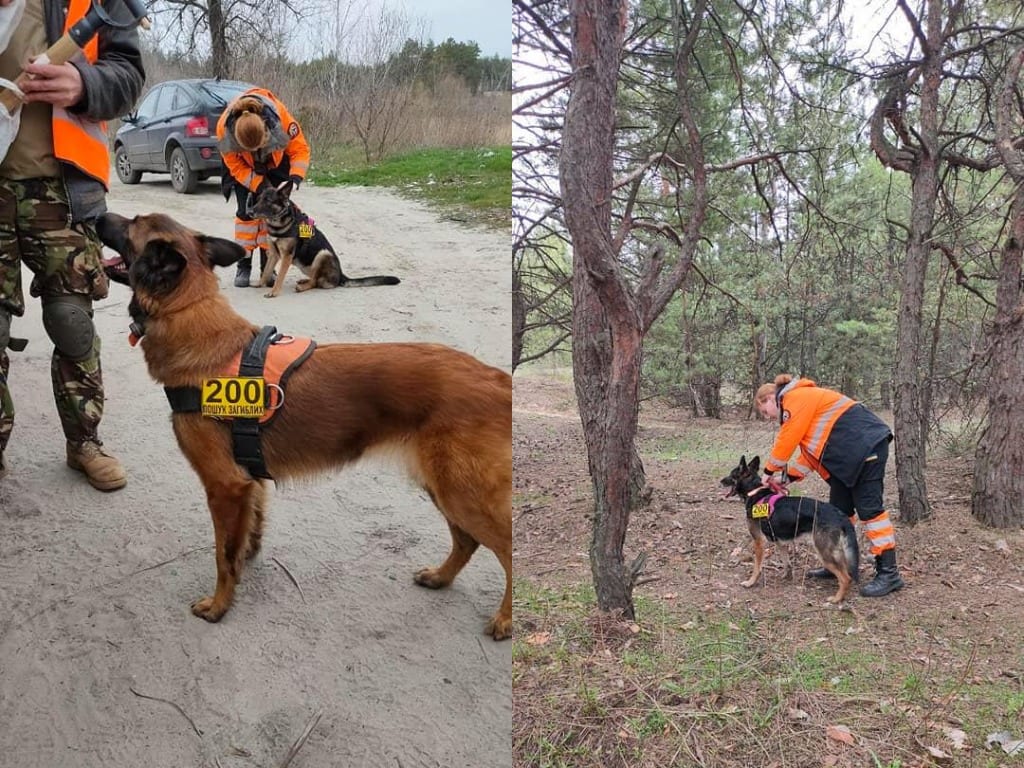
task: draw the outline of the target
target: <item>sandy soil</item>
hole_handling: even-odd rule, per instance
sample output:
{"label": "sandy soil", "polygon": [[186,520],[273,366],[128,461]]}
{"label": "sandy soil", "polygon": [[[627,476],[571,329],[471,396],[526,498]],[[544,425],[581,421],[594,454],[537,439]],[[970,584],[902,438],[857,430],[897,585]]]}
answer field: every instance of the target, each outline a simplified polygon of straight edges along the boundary
{"label": "sandy soil", "polygon": [[[113,284],[109,299],[96,305],[108,399],[101,436],[128,469],[128,487],[102,495],[64,465],[64,442],[50,394],[48,341],[35,302],[13,331],[31,341],[12,361],[11,379],[18,419],[7,456],[10,469],[0,487],[0,765],[24,768],[279,766],[316,716],[320,716],[290,766],[474,767],[511,765],[511,642],[495,643],[481,633],[504,593],[504,575],[494,555],[482,549],[449,590],[434,592],[413,585],[413,570],[442,561],[450,545],[447,528],[426,497],[389,467],[365,464],[315,484],[279,488],[274,493],[262,552],[246,571],[231,612],[216,626],[193,617],[188,605],[214,585],[212,530],[201,487],[176,446],[162,389],[148,378],[140,349],[127,345],[129,290]],[[495,365],[510,368],[508,237],[446,222],[426,208],[377,189],[319,189],[306,186],[295,197],[332,239],[347,275],[398,274],[401,286],[292,293],[298,272],[290,274],[281,298],[264,300],[262,290],[231,288],[233,270],[220,278],[236,309],[254,321],[327,341],[436,341],[462,348]],[[233,210],[211,180],[192,196],[174,195],[165,177],[147,176],[139,187],[113,183],[109,209],[126,215],[161,210],[206,233],[231,237]]]}

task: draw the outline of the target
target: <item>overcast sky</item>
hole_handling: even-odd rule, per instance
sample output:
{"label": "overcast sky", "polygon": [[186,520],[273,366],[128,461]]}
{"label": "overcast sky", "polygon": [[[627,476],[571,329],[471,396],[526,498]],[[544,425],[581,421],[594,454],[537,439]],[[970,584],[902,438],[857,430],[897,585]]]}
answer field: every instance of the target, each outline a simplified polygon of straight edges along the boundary
{"label": "overcast sky", "polygon": [[476,42],[480,47],[481,55],[487,57],[497,55],[507,58],[511,58],[511,3],[500,0],[417,0],[413,2],[406,2],[404,6],[410,15],[423,18],[429,26],[427,36],[437,44],[450,37],[459,42]]}

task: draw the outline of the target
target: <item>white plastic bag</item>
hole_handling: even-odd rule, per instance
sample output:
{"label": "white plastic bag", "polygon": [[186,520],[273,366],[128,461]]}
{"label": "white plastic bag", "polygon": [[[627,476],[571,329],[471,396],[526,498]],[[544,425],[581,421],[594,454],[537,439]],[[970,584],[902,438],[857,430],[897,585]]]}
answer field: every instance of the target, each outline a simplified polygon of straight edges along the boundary
{"label": "white plastic bag", "polygon": [[[7,6],[0,6],[0,51],[5,50],[20,23],[25,6],[25,0],[15,0]],[[0,159],[6,156],[7,151],[13,143],[19,129],[21,105],[19,101],[12,115],[5,106],[0,106]],[[10,89],[21,97],[21,91],[9,81],[0,78],[0,87]]]}
{"label": "white plastic bag", "polygon": [[10,41],[13,34],[20,22],[25,6],[25,0],[15,0],[7,6],[0,6],[0,51],[6,50],[7,46]]}
{"label": "white plastic bag", "polygon": [[[5,106],[0,105],[0,161],[4,158],[16,138],[20,124],[21,102],[19,101],[12,114]],[[5,88],[14,92],[21,99],[23,94],[14,83],[0,77],[0,88]]]}

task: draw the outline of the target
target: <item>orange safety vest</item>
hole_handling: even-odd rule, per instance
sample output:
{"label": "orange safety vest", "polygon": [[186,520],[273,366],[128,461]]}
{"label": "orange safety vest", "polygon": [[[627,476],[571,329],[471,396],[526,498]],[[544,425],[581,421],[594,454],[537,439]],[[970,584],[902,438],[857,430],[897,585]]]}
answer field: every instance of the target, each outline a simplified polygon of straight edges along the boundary
{"label": "orange safety vest", "polygon": [[[815,471],[826,481],[830,474],[821,463],[821,457],[833,427],[838,418],[856,403],[853,399],[833,390],[817,387],[813,381],[806,379],[798,379],[787,384],[781,392],[780,417],[784,419],[765,467],[766,473],[784,470],[796,477],[801,478],[811,470]],[[796,448],[800,448],[800,460],[787,466]]]}
{"label": "orange safety vest", "polygon": [[[287,138],[287,143],[283,146],[273,147],[267,166],[273,168],[279,166],[286,153],[290,164],[289,174],[304,179],[310,163],[310,151],[309,146],[298,123],[281,101],[269,90],[261,88],[252,88],[237,96],[235,100],[248,96],[258,96],[271,105],[279,120],[281,129]],[[247,151],[222,151],[222,157],[232,177],[251,191],[255,192],[263,180],[263,176],[255,173],[255,163],[252,153]],[[233,112],[234,101],[224,111],[218,121],[216,135],[219,143],[224,140],[227,130],[227,123]]]}
{"label": "orange safety vest", "polygon": [[[73,165],[86,174],[103,183],[104,187],[109,189],[109,177],[110,163],[106,125],[105,121],[96,121],[70,112],[54,105],[52,121],[54,155],[59,160]],[[70,0],[64,28],[65,33],[86,14],[90,6],[90,0]],[[98,37],[94,36],[84,47],[83,52],[87,61],[91,64],[97,61],[99,53]]]}

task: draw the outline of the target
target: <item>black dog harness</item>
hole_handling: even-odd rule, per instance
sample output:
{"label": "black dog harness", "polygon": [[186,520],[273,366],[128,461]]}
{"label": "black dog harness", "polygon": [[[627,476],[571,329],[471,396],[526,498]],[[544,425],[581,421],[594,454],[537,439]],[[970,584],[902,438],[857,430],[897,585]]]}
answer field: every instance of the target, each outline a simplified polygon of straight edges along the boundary
{"label": "black dog harness", "polygon": [[[284,389],[288,378],[314,351],[316,344],[312,339],[300,339],[280,334],[274,326],[264,326],[237,359],[237,363],[233,360],[226,375],[232,377],[262,378],[266,380],[266,408],[263,416],[245,417],[230,417],[234,460],[255,477],[273,479],[267,470],[261,448],[261,429],[275,417],[278,409],[284,405]],[[164,387],[173,414],[202,412],[202,391],[198,386]],[[271,393],[276,390],[279,394],[275,403]]]}

